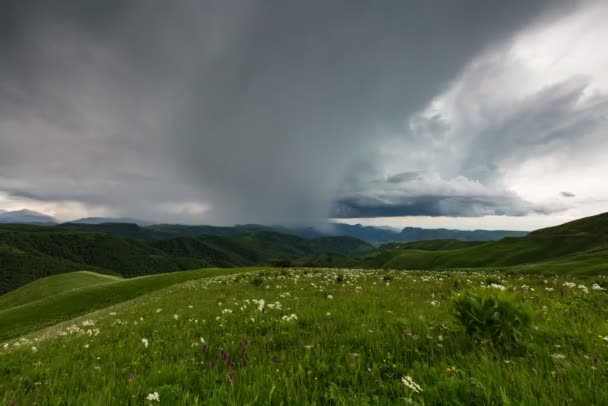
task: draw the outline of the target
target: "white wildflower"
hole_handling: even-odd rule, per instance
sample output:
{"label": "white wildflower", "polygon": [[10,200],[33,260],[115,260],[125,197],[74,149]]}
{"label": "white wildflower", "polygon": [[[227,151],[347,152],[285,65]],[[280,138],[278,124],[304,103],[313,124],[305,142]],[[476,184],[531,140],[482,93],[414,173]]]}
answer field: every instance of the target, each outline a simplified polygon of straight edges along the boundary
{"label": "white wildflower", "polygon": [[83,347],[83,348],[88,349],[89,348],[89,344],[85,344]]}
{"label": "white wildflower", "polygon": [[38,351],[37,347],[33,346],[31,348],[34,353]]}
{"label": "white wildflower", "polygon": [[152,401],[160,402],[160,398],[158,392],[155,392],[148,394],[146,398],[147,400]]}
{"label": "white wildflower", "polygon": [[493,283],[489,285],[491,286],[489,287],[503,291],[505,291],[506,290],[505,286],[498,284]]}
{"label": "white wildflower", "polygon": [[566,358],[566,356],[565,355],[560,353],[555,353],[557,354],[553,354],[550,356],[554,359],[558,360],[562,360]]}
{"label": "white wildflower", "polygon": [[177,320],[179,319],[179,316],[176,314],[174,314],[173,317],[176,321]]}
{"label": "white wildflower", "polygon": [[142,338],[142,340],[141,340],[145,348],[148,348],[149,342],[146,338]]}
{"label": "white wildflower", "polygon": [[156,313],[160,313],[162,310],[163,309],[160,308],[156,309]]}
{"label": "white wildflower", "polygon": [[572,282],[565,282],[564,281],[563,286],[570,288],[572,288],[576,287],[576,284]]}
{"label": "white wildflower", "polygon": [[327,295],[327,299],[332,300],[333,299],[333,295],[329,294],[331,295]]}
{"label": "white wildflower", "polygon": [[413,380],[410,376],[403,376],[401,379],[402,383],[416,393],[419,393],[423,391],[421,387],[416,383]]}
{"label": "white wildflower", "polygon": [[595,283],[592,286],[592,290],[601,290],[599,291],[607,290],[599,285],[600,284]]}
{"label": "white wildflower", "polygon": [[545,291],[550,292],[554,291],[554,288],[550,287],[545,287]]}
{"label": "white wildflower", "polygon": [[290,315],[284,315],[282,318],[283,321],[289,322],[293,320],[297,320],[298,319],[295,313]]}

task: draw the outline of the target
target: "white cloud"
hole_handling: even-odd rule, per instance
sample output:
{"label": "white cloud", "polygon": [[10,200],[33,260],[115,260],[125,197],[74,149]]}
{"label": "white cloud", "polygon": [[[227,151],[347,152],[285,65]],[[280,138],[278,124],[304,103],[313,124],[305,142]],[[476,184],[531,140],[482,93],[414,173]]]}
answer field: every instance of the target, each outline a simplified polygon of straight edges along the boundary
{"label": "white cloud", "polygon": [[[553,225],[551,218],[532,214],[540,207],[556,212],[553,218],[568,219],[589,215],[608,210],[608,191],[605,187],[604,174],[608,173],[608,138],[605,131],[608,123],[608,53],[601,49],[602,40],[608,37],[608,26],[603,22],[608,13],[608,3],[589,3],[588,7],[548,25],[534,26],[518,34],[508,43],[491,49],[474,60],[444,93],[436,96],[426,109],[406,121],[402,135],[396,136],[384,146],[377,171],[381,173],[417,172],[432,173],[449,182],[453,189],[443,189],[448,194],[462,192],[456,185],[468,184],[467,196],[487,195],[485,191],[492,191],[497,196],[512,196],[505,204],[514,204],[513,210],[527,208],[534,224]],[[402,185],[390,194],[409,198],[428,195],[428,186],[410,182],[409,186]],[[464,220],[472,224],[498,224],[495,218],[481,217],[476,220]],[[385,190],[376,192],[378,197],[387,196]],[[572,193],[574,197],[563,196],[564,191]],[[517,220],[521,225],[526,220]]]}

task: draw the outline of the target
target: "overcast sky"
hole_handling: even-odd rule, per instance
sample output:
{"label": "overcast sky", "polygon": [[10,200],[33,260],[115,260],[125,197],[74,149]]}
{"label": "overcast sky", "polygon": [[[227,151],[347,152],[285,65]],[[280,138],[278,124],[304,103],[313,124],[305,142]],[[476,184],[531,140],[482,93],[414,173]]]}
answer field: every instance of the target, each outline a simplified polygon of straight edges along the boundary
{"label": "overcast sky", "polygon": [[66,220],[87,216],[125,216],[165,222],[228,224],[253,222],[271,224],[313,224],[333,220],[377,225],[528,230],[608,211],[608,135],[608,51],[603,45],[608,35],[608,2],[599,1],[527,1],[275,0],[105,0],[5,0],[0,19],[0,209],[33,209]]}

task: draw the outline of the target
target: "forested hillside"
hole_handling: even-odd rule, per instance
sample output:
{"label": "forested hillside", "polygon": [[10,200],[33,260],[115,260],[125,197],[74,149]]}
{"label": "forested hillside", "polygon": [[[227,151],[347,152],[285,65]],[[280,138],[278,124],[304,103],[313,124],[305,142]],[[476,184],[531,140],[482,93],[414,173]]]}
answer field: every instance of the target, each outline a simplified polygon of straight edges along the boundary
{"label": "forested hillside", "polygon": [[265,231],[255,231],[239,235],[184,237],[148,241],[122,237],[111,234],[71,230],[70,228],[24,225],[0,225],[0,294],[42,277],[67,272],[86,270],[129,277],[207,267],[229,267],[255,265],[286,265],[292,260],[308,255],[331,252],[347,255],[371,251],[373,247],[365,242],[349,237],[327,237],[316,239],[306,239],[291,235]]}

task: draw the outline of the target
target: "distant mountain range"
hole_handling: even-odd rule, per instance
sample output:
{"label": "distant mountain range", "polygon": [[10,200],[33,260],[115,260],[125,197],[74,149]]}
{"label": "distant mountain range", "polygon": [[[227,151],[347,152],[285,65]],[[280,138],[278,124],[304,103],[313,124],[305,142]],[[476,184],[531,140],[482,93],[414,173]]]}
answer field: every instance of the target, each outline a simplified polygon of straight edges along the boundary
{"label": "distant mountain range", "polygon": [[[508,266],[511,271],[559,273],[605,273],[608,256],[608,212],[555,227],[535,231],[524,237],[509,237],[496,241],[466,241],[451,239],[419,240],[415,242],[393,242],[375,246],[356,238],[348,236],[305,238],[257,225],[245,225],[230,227],[159,225],[144,227],[127,223],[82,224],[72,223],[54,225],[0,224],[0,295],[39,278],[60,273],[84,270],[120,275],[126,277],[210,267],[277,266],[294,266],[420,270],[427,269],[484,268],[501,269]],[[407,228],[402,232],[394,231],[402,238],[430,238],[436,232],[460,236],[464,235],[452,230],[428,230]],[[377,232],[362,226],[338,227],[339,233],[351,230]],[[464,234],[467,238],[473,235],[480,238],[496,235],[484,231],[479,234]],[[311,233],[309,229],[301,229],[303,233]]]}
{"label": "distant mountain range", "polygon": [[466,230],[436,229],[427,229],[411,227],[406,227],[400,231],[393,229],[368,226],[343,224],[335,224],[333,234],[338,235],[344,235],[353,237],[374,243],[405,242],[451,239],[466,241],[490,241],[499,240],[506,237],[522,237],[527,235],[527,232],[519,231],[497,230]]}
{"label": "distant mountain range", "polygon": [[0,224],[6,224],[10,223],[21,224],[35,224],[56,223],[56,220],[51,216],[46,215],[41,213],[29,210],[25,210],[12,211],[0,210]]}
{"label": "distant mountain range", "polygon": [[117,218],[97,217],[87,217],[72,221],[69,223],[88,224],[116,223],[129,223],[136,224],[142,226],[153,225],[154,223],[148,221],[130,218],[124,217]]}
{"label": "distant mountain range", "polygon": [[125,218],[88,217],[61,224],[57,224],[56,220],[50,216],[30,210],[10,211],[0,210],[0,224],[14,223],[25,224],[56,224],[63,227],[85,231],[103,232],[120,236],[145,240],[159,240],[187,236],[219,236],[238,235],[255,231],[266,231],[277,232],[295,235],[304,238],[317,238],[325,236],[350,236],[374,244],[380,244],[394,242],[407,242],[443,239],[452,239],[464,241],[490,241],[499,240],[506,237],[523,237],[528,232],[500,230],[468,230],[428,229],[409,227],[400,230],[387,227],[379,227],[333,223],[322,229],[313,227],[299,227],[271,226],[252,224],[229,226],[189,225],[171,224],[154,224],[153,222],[139,219]]}

